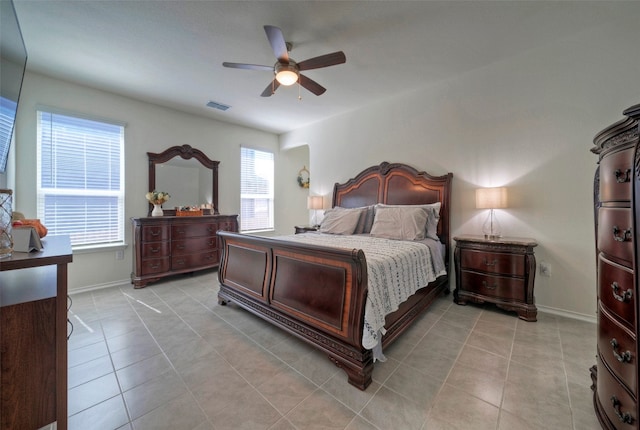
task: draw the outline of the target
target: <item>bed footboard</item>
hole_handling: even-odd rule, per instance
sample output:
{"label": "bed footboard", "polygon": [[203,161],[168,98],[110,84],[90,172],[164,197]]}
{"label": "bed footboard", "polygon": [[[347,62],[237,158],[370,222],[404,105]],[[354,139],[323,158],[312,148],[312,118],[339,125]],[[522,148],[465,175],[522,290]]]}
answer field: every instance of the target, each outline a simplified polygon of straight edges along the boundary
{"label": "bed footboard", "polygon": [[370,384],[373,367],[372,353],[361,346],[367,288],[365,255],[359,250],[340,250],[227,232],[218,232],[222,245],[222,257],[218,273],[220,288],[218,297],[220,305],[231,301],[327,353],[332,362],[346,371],[350,383],[363,390]]}

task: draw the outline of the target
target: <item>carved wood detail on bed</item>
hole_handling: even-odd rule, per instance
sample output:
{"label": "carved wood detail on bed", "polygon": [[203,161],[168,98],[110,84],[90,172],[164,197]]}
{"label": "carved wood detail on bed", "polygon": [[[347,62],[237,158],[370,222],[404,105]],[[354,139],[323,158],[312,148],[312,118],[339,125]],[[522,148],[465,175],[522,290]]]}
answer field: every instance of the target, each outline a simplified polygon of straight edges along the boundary
{"label": "carved wood detail on bed", "polygon": [[[367,287],[367,266],[364,254],[361,250],[346,250],[227,232],[220,232],[219,237],[222,243],[222,259],[218,273],[220,285],[218,298],[220,304],[232,302],[320,349],[339,367],[347,372],[349,383],[363,390],[370,384],[374,365],[373,352],[362,347]],[[402,164],[383,163],[367,169],[346,183],[334,187],[334,206],[356,207],[378,203],[399,204],[418,204],[442,202],[438,232],[449,253],[449,209],[452,174],[434,177]],[[440,294],[449,292],[449,275],[443,275],[421,289],[385,318],[387,334],[381,339],[383,348],[392,343]]]}

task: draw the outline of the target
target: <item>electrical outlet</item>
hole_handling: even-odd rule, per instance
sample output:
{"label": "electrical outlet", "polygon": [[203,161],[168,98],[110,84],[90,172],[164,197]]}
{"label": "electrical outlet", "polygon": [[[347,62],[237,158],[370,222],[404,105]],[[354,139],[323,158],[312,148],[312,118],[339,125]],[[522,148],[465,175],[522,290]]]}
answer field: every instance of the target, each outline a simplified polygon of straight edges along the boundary
{"label": "electrical outlet", "polygon": [[123,260],[124,258],[124,250],[117,250],[115,255],[115,259],[118,260]]}
{"label": "electrical outlet", "polygon": [[539,271],[542,276],[550,277],[551,275],[551,266],[549,263],[545,262],[541,262],[539,266]]}

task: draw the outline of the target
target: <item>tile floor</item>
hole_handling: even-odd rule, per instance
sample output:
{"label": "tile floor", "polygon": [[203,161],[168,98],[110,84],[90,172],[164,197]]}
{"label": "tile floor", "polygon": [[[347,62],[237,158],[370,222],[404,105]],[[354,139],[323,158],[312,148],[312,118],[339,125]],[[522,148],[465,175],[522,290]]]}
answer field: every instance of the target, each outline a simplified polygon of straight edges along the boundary
{"label": "tile floor", "polygon": [[217,272],[208,272],[197,275],[178,277],[136,291],[130,286],[74,294],[70,317],[75,329],[69,341],[68,409],[70,430],[135,429],[209,430],[214,429],[394,429],[459,430],[600,429],[592,409],[589,368],[595,361],[595,324],[539,313],[537,323],[527,323],[490,306],[459,306],[452,303],[452,295],[440,298],[403,337],[386,351],[388,361],[376,364],[371,386],[363,393],[347,383],[346,374],[316,350],[237,307],[217,305]]}

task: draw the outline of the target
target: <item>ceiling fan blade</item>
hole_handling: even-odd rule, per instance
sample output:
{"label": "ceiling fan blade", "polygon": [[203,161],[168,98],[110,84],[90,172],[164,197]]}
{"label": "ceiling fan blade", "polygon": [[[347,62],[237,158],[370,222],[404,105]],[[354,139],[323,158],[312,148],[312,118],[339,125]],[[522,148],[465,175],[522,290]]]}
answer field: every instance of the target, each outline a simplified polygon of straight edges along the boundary
{"label": "ceiling fan blade", "polygon": [[308,59],[298,63],[298,67],[301,71],[320,68],[341,64],[346,62],[346,55],[341,51],[336,52]]}
{"label": "ceiling fan blade", "polygon": [[318,96],[324,93],[327,90],[319,84],[313,80],[301,74],[299,76],[299,81],[302,86],[311,92]]}
{"label": "ceiling fan blade", "polygon": [[273,66],[269,66],[252,64],[239,63],[223,62],[224,67],[240,69],[254,70],[258,70],[271,71],[273,72],[274,68]]}
{"label": "ceiling fan blade", "polygon": [[264,27],[268,40],[277,59],[281,62],[287,64],[289,63],[289,57],[285,39],[282,32],[280,28],[274,26],[266,25]]}
{"label": "ceiling fan blade", "polygon": [[265,89],[262,93],[260,97],[270,97],[280,85],[278,81],[274,79]]}

